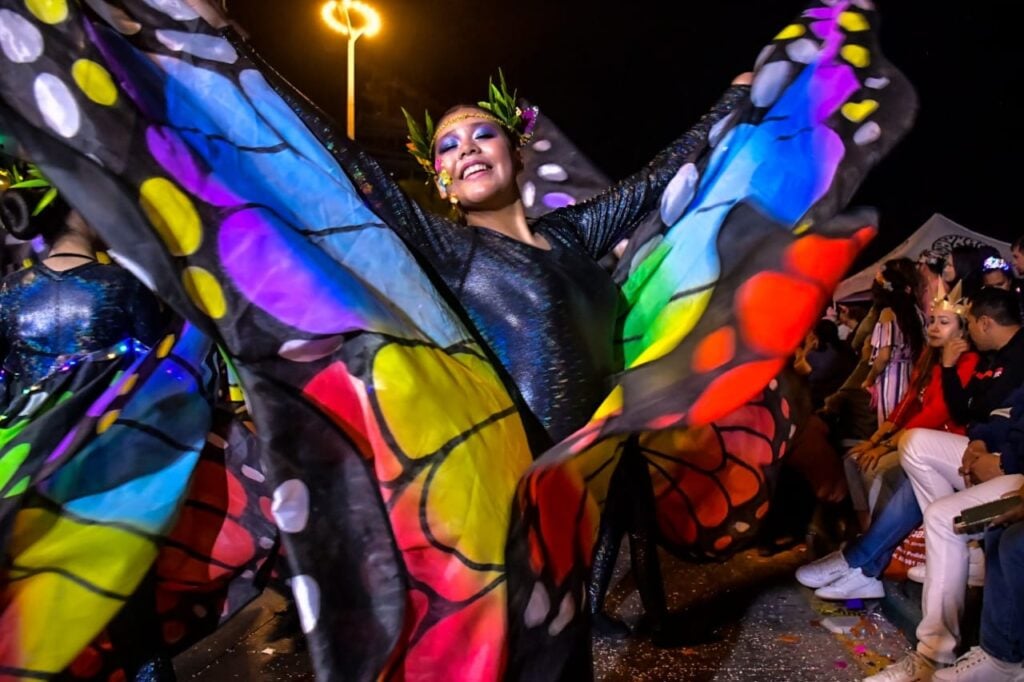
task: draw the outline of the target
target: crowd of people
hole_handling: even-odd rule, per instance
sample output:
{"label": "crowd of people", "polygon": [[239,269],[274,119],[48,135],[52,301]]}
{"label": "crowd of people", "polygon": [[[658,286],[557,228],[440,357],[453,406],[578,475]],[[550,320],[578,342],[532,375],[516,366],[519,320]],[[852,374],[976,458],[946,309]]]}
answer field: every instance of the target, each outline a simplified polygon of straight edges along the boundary
{"label": "crowd of people", "polygon": [[[870,306],[849,333],[850,346],[835,343],[834,323],[823,319],[830,332],[815,332],[793,363],[806,377],[812,394],[835,384],[834,369],[843,357],[858,356],[859,362],[842,386],[822,400],[818,418],[823,422],[800,442],[811,467],[844,474],[845,499],[855,514],[856,536],[840,548],[798,569],[796,579],[823,600],[876,599],[884,596],[882,577],[904,577],[924,583],[916,649],[892,666],[869,678],[871,682],[909,682],[913,680],[1009,680],[1021,677],[1022,593],[1005,566],[1016,549],[1002,538],[1018,538],[1021,513],[1015,509],[996,520],[988,532],[961,533],[954,521],[967,508],[1021,493],[1024,449],[1024,340],[1020,275],[1024,259],[1024,236],[1013,243],[1009,263],[992,246],[959,246],[946,256],[926,250],[915,262],[905,257],[884,262],[872,286]],[[966,588],[984,585],[981,643],[959,657]],[[894,561],[894,553],[923,535],[924,545]],[[842,391],[854,385],[861,389],[853,400]],[[832,419],[842,409],[847,419]],[[994,574],[984,569],[998,561]],[[849,417],[858,408],[862,418]]]}

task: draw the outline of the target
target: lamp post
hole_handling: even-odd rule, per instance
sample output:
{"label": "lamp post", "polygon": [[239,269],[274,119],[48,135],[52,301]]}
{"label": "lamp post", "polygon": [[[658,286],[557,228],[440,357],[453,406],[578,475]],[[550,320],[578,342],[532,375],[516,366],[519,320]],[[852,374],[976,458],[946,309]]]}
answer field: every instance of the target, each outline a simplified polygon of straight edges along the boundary
{"label": "lamp post", "polygon": [[329,0],[322,6],[321,15],[325,23],[332,29],[347,37],[347,136],[353,140],[355,136],[355,104],[354,100],[355,58],[355,42],[363,35],[372,36],[379,31],[381,22],[378,13],[368,5],[358,0]]}

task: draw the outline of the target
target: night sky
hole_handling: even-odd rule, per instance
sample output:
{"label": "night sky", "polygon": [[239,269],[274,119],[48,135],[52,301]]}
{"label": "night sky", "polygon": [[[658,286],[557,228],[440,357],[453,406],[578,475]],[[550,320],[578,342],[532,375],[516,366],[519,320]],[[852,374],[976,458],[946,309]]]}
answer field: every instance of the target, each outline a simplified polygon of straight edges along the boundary
{"label": "night sky", "polygon": [[[383,31],[357,42],[357,139],[363,121],[361,103],[385,82],[405,94],[384,116],[400,121],[399,104],[417,112],[428,106],[435,115],[454,103],[481,99],[488,78],[500,65],[519,94],[539,105],[597,166],[614,179],[637,169],[704,112],[735,74],[750,69],[759,51],[805,4],[788,0],[715,0],[676,3],[671,18],[664,2],[601,3],[572,0],[473,2],[466,0],[369,0],[382,16]],[[1020,194],[1022,147],[1010,93],[1022,83],[1020,27],[1009,15],[1011,2],[926,2],[915,0],[879,2],[884,52],[917,87],[921,106],[915,128],[873,172],[853,201],[880,209],[882,233],[861,260],[878,258],[937,211],[974,230],[1008,241],[1024,232],[1013,198]],[[271,64],[322,108],[344,123],[346,42],[320,21],[320,0],[228,0],[228,10]]]}

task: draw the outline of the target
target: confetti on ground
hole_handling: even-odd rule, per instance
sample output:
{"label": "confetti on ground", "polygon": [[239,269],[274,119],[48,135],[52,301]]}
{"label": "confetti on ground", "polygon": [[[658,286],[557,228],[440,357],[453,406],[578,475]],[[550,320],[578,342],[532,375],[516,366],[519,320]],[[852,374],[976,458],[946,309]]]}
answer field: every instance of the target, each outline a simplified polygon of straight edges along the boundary
{"label": "confetti on ground", "polygon": [[789,634],[779,635],[778,640],[784,643],[791,644],[798,644],[801,640],[800,636]]}

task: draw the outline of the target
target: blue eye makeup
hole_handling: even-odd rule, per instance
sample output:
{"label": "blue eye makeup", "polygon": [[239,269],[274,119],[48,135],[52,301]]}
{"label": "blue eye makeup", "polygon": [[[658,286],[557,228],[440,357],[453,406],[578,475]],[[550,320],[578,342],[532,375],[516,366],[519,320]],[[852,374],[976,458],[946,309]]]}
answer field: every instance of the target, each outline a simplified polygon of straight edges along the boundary
{"label": "blue eye makeup", "polygon": [[474,129],[473,134],[473,139],[487,139],[495,137],[498,133],[498,132],[492,124],[483,124]]}
{"label": "blue eye makeup", "polygon": [[453,136],[449,136],[442,139],[438,144],[437,149],[437,153],[443,153],[452,149],[457,146],[457,141]]}
{"label": "blue eye makeup", "polygon": [[[473,140],[484,139],[492,139],[499,135],[499,131],[492,123],[481,123],[472,129],[471,136]],[[450,134],[442,138],[438,141],[436,154],[442,154],[458,146],[458,134]]]}

